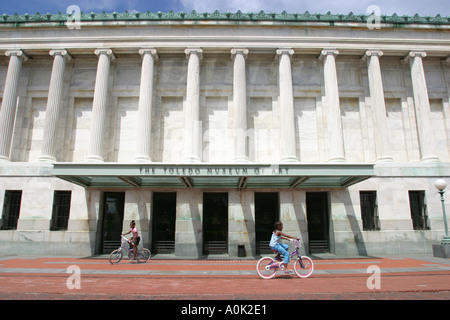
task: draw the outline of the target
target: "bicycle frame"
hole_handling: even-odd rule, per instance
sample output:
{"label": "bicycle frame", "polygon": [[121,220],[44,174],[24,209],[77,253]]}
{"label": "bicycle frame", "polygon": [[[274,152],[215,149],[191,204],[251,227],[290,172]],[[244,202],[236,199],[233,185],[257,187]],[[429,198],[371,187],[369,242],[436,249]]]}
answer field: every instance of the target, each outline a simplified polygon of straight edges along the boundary
{"label": "bicycle frame", "polygon": [[[297,256],[300,261],[301,266],[303,267],[303,262],[301,256],[298,251],[301,246],[300,242],[298,240],[294,240],[295,250],[290,253],[290,255],[289,253],[291,261],[297,254]],[[282,261],[280,253],[277,253],[276,257],[275,257],[273,262],[269,265],[271,269],[275,268],[275,269],[280,267],[279,264],[280,263],[272,263],[275,262],[280,262]]]}
{"label": "bicycle frame", "polygon": [[[119,251],[123,251],[121,250],[124,249],[126,250],[128,255],[131,253],[133,253],[131,248],[126,248],[128,247],[124,244],[128,243],[128,239],[126,237],[122,236],[120,237],[122,237],[121,246],[119,247]],[[136,247],[136,253],[139,253],[139,251]]]}

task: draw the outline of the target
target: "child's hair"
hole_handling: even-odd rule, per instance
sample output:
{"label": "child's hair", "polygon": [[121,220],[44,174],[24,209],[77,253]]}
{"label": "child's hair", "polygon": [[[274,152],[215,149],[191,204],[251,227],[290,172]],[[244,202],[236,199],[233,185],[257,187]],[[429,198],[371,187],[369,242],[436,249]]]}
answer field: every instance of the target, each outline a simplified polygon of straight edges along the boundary
{"label": "child's hair", "polygon": [[274,230],[278,230],[279,228],[282,224],[282,222],[278,221],[276,222],[275,222],[274,226]]}
{"label": "child's hair", "polygon": [[133,225],[135,225],[135,220],[132,220],[131,223]]}

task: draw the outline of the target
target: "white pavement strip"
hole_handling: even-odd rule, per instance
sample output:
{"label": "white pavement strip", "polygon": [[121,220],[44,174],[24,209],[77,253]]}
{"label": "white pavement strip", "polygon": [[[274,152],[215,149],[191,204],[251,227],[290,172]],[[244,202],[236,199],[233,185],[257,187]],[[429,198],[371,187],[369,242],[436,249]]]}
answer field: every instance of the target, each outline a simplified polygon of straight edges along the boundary
{"label": "white pavement strip", "polygon": [[[180,276],[199,275],[255,275],[257,270],[184,270],[113,270],[91,269],[84,269],[83,266],[80,266],[82,274],[89,274],[94,275],[98,274],[119,275],[176,275]],[[0,268],[0,274],[4,273],[41,274],[67,274],[67,269],[24,268]],[[381,268],[381,273],[393,273],[416,272],[449,271],[450,271],[450,265],[446,266],[436,266],[424,265],[424,267],[398,268]],[[367,268],[362,268],[360,269],[330,269],[314,270],[313,274],[319,275],[332,274],[367,274]],[[333,264],[331,263],[317,263],[317,265],[322,264]],[[167,265],[174,265],[171,263],[167,263]],[[60,264],[64,262],[56,262]]]}

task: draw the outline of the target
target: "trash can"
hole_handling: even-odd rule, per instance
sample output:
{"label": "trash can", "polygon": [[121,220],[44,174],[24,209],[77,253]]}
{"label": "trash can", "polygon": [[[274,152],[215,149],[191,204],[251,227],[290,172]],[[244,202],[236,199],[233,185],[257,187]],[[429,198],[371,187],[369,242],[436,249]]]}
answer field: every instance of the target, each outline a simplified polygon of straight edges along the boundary
{"label": "trash can", "polygon": [[246,253],[245,246],[243,245],[238,245],[238,257],[246,257]]}

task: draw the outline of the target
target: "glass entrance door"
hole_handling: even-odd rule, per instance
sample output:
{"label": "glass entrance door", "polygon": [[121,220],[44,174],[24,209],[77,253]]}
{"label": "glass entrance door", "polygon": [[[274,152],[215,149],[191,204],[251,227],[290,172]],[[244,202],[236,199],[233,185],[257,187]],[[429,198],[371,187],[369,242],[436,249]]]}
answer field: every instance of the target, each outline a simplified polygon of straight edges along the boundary
{"label": "glass entrance door", "polygon": [[203,254],[224,254],[228,253],[228,193],[203,193]]}
{"label": "glass entrance door", "polygon": [[122,234],[123,227],[124,207],[125,192],[104,192],[103,218],[102,241],[102,254],[108,254],[119,247],[120,247],[121,241],[120,235]]}
{"label": "glass entrance door", "polygon": [[256,254],[268,253],[272,253],[272,252],[269,246],[270,239],[274,228],[274,223],[279,220],[279,198],[278,193],[255,193],[255,218],[256,240]]}
{"label": "glass entrance door", "polygon": [[309,241],[309,248],[311,253],[329,252],[329,239],[328,206],[328,197],[326,192],[306,192],[306,203],[307,217]]}
{"label": "glass entrance door", "polygon": [[175,249],[175,231],[176,209],[176,192],[156,192],[153,194],[152,237],[152,253],[174,253]]}

